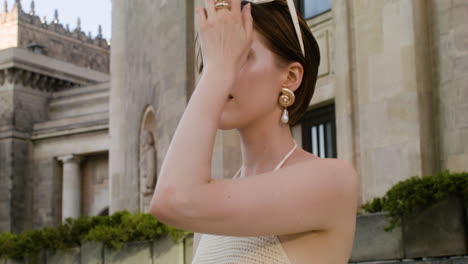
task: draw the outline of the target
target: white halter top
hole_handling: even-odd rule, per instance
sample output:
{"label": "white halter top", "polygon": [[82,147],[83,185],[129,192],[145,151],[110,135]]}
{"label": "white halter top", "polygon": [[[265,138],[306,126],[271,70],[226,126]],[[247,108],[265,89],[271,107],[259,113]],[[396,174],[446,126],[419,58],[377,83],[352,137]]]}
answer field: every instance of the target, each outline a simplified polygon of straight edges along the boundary
{"label": "white halter top", "polygon": [[[208,234],[202,234],[195,254],[193,257],[192,264],[292,264],[284,249],[277,235],[250,237],[223,236]],[[278,170],[297,147],[296,141],[294,141],[294,146],[279,163],[274,170]],[[241,172],[242,166],[233,177],[233,179]]]}

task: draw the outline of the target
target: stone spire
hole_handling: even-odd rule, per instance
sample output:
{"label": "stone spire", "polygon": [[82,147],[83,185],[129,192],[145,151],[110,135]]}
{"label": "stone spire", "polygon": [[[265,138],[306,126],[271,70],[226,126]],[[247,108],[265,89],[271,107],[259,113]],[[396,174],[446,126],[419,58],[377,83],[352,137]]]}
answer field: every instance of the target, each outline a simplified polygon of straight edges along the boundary
{"label": "stone spire", "polygon": [[69,32],[70,32],[69,24],[66,24],[66,31]]}
{"label": "stone spire", "polygon": [[19,0],[15,0],[14,8],[15,7],[19,8],[18,9],[18,10],[22,10],[21,1]]}
{"label": "stone spire", "polygon": [[8,5],[7,0],[4,0],[3,11],[3,13],[8,13]]}
{"label": "stone spire", "polygon": [[76,29],[77,31],[81,31],[81,20],[79,16],[77,19],[77,24]]}
{"label": "stone spire", "polygon": [[30,6],[30,10],[29,14],[33,16],[35,15],[35,4],[34,0],[32,0]]}
{"label": "stone spire", "polygon": [[58,11],[59,10],[55,9],[54,14],[54,18],[53,23],[58,24],[59,22],[59,18]]}
{"label": "stone spire", "polygon": [[102,27],[99,23],[98,30],[98,38],[102,39],[101,38],[103,37],[102,32]]}
{"label": "stone spire", "polygon": [[88,38],[91,39],[92,39],[92,35],[90,30],[88,33]]}

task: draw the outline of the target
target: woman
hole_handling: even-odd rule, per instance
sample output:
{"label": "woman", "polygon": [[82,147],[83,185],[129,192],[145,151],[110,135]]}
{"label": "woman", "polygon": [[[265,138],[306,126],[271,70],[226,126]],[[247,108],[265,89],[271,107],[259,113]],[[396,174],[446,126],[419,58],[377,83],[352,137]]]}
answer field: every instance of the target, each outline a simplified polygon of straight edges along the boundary
{"label": "woman", "polygon": [[[239,0],[205,0],[205,8],[196,8],[203,58],[203,73],[179,123],[166,155],[151,204],[151,213],[165,224],[195,232],[193,263],[276,263],[301,264],[348,263],[354,238],[356,214],[359,203],[359,181],[357,173],[348,162],[336,159],[321,159],[298,147],[291,134],[290,125],[296,124],[307,108],[315,88],[320,58],[318,45],[303,18],[299,14],[299,20],[292,0],[255,0],[250,3]],[[232,180],[211,178],[211,162],[217,129],[235,129],[239,131],[241,142],[242,166]]]}

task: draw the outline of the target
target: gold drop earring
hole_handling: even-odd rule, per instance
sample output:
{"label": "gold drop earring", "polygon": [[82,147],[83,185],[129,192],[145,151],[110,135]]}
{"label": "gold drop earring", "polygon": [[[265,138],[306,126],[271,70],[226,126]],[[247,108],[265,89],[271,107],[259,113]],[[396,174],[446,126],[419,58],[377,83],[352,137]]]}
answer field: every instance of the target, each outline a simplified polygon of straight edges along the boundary
{"label": "gold drop earring", "polygon": [[289,116],[288,112],[286,108],[290,106],[294,103],[295,99],[295,95],[294,94],[290,89],[286,88],[282,88],[281,90],[282,94],[279,98],[279,103],[284,107],[285,107],[282,115],[281,120],[283,123],[287,124],[289,120]]}

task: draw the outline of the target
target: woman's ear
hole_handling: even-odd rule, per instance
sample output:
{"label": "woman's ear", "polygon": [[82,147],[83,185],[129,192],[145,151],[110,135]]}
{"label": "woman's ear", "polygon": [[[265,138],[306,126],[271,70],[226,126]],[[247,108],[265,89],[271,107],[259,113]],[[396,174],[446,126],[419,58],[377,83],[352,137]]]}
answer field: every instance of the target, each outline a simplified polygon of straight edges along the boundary
{"label": "woman's ear", "polygon": [[299,88],[302,82],[304,71],[303,67],[302,66],[299,62],[294,62],[290,64],[289,64],[287,68],[286,69],[286,80],[283,84],[283,87],[287,87],[289,89],[293,92]]}

